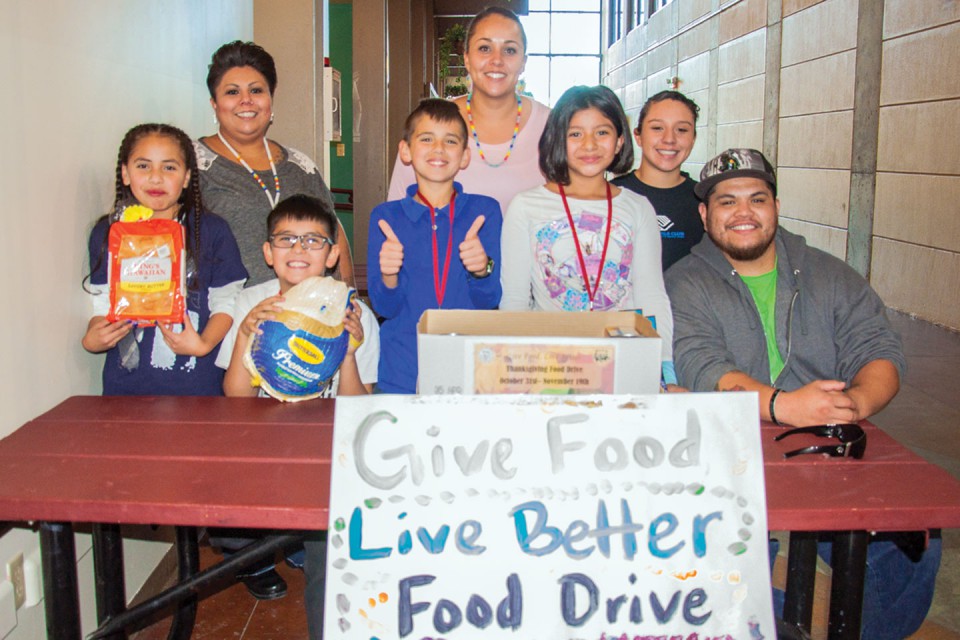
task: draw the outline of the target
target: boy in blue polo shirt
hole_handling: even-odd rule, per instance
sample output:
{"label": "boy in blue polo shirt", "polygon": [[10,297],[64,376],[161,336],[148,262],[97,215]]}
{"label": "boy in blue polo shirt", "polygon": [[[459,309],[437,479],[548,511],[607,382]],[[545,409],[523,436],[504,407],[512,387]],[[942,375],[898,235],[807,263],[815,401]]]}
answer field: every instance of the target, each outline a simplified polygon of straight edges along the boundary
{"label": "boy in blue polo shirt", "polygon": [[381,351],[377,388],[378,392],[411,394],[417,392],[417,324],[422,313],[429,309],[496,309],[500,300],[499,252],[502,218],[498,202],[490,197],[464,193],[460,184],[453,181],[456,174],[468,165],[467,128],[455,104],[442,99],[426,99],[406,119],[403,139],[399,144],[401,161],[413,165],[417,183],[408,187],[406,198],[381,204],[372,211],[368,247],[368,287],[372,306],[384,320],[381,327]]}

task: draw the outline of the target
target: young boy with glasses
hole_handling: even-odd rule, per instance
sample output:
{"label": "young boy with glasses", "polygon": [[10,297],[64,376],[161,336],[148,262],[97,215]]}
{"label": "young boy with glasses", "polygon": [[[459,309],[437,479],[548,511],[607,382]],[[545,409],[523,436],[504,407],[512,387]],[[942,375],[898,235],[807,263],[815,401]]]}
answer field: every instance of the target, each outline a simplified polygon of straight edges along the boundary
{"label": "young boy with glasses", "polygon": [[[224,391],[226,396],[257,396],[259,389],[251,385],[251,375],[243,364],[242,357],[250,339],[261,321],[273,318],[280,309],[279,304],[289,289],[311,276],[324,276],[336,266],[340,254],[336,236],[338,227],[334,213],[329,205],[311,196],[295,195],[284,200],[267,216],[268,240],[263,245],[264,259],[275,271],[278,278],[243,290],[236,299],[233,325],[223,341],[216,363],[225,370]],[[370,394],[377,379],[379,351],[379,332],[374,313],[358,299],[345,315],[344,326],[354,339],[339,370],[321,397]]]}
{"label": "young boy with glasses", "polygon": [[[251,376],[242,362],[243,354],[251,337],[261,321],[274,317],[285,294],[295,285],[312,276],[324,276],[335,268],[338,258],[337,233],[339,226],[331,205],[311,196],[295,195],[280,202],[267,217],[268,240],[263,244],[264,259],[275,271],[277,278],[245,289],[238,295],[235,305],[233,325],[222,343],[216,364],[225,369],[224,390],[226,396],[257,396],[260,390],[251,385]],[[338,372],[334,376],[322,397],[370,394],[377,379],[379,352],[379,330],[373,311],[356,299],[344,317],[344,326],[353,338]],[[304,568],[306,576],[305,606],[312,638],[322,628],[326,539],[322,534],[305,540],[305,560],[299,552],[287,556],[287,564]],[[286,592],[286,584],[270,565],[253,568],[240,578],[259,599],[281,598]],[[219,543],[229,551],[241,548],[253,539],[220,537]]]}

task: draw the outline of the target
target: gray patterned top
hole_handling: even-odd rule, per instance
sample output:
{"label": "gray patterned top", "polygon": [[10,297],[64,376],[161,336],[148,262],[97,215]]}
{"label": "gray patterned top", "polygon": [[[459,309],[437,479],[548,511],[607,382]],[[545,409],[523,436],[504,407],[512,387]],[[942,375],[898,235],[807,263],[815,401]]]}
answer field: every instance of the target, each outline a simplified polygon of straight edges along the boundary
{"label": "gray patterned top", "polygon": [[[267,237],[266,220],[271,208],[268,198],[258,183],[244,167],[218,154],[199,139],[194,144],[199,169],[202,196],[206,209],[226,219],[238,243],[243,264],[250,276],[246,283],[247,287],[272,279],[276,275],[264,260],[262,246]],[[280,179],[281,199],[296,194],[305,194],[320,198],[332,203],[332,196],[315,163],[305,154],[295,149],[277,145],[282,149],[282,157],[275,163]],[[262,178],[267,187],[273,189],[273,177],[268,170]]]}

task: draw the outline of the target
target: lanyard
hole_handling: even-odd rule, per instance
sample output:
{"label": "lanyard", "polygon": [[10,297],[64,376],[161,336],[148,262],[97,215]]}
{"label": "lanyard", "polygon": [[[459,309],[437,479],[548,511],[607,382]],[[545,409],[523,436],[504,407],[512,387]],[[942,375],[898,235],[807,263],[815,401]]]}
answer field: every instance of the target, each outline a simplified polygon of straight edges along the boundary
{"label": "lanyard", "polygon": [[428,201],[419,189],[416,194],[429,209],[432,229],[432,243],[435,291],[438,307],[442,309],[449,271],[453,240],[453,230],[456,191],[452,193],[449,205],[450,228],[443,269],[443,275],[441,280],[438,250],[436,216],[434,206]]}
{"label": "lanyard", "polygon": [[558,183],[559,191],[570,227],[577,253],[581,274],[589,300],[589,309],[593,310],[594,299],[598,291],[605,263],[609,242],[612,224],[612,196],[610,184],[606,182],[607,217],[606,231],[598,270],[594,285],[591,290],[589,278],[583,253],[575,225],[567,200],[563,185]]}
{"label": "lanyard", "polygon": [[264,192],[270,203],[272,208],[278,204],[280,199],[280,181],[268,142],[265,135],[263,138],[266,154],[274,176],[274,181],[275,193],[272,195],[257,172],[247,163],[227,140],[222,135],[218,129],[217,135],[223,144],[235,157],[238,162],[246,169],[259,185]]}

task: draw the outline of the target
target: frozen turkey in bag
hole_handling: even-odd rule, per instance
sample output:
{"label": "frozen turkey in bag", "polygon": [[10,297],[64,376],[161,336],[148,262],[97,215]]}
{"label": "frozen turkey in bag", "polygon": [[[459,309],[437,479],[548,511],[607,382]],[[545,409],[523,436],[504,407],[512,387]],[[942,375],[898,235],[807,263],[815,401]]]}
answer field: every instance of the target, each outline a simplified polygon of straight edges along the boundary
{"label": "frozen turkey in bag", "polygon": [[284,296],[280,311],[274,319],[261,322],[259,326],[262,333],[252,335],[242,360],[252,377],[252,384],[260,386],[269,395],[282,401],[300,401],[320,396],[331,382],[346,354],[350,337],[343,324],[344,315],[356,292],[334,277],[315,277],[308,278],[291,288]]}

